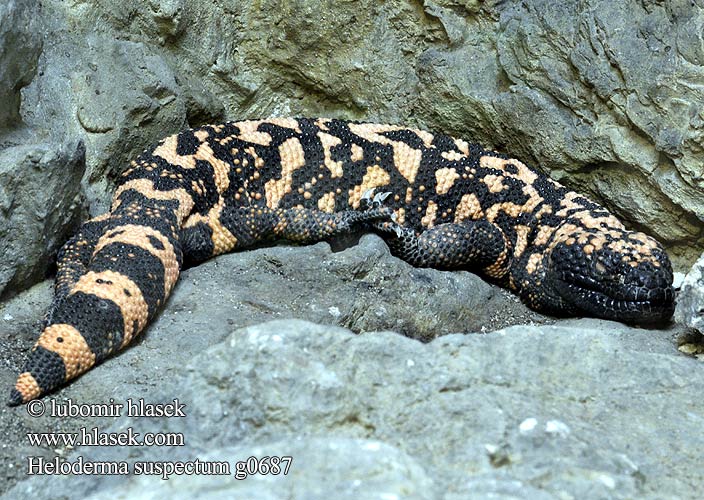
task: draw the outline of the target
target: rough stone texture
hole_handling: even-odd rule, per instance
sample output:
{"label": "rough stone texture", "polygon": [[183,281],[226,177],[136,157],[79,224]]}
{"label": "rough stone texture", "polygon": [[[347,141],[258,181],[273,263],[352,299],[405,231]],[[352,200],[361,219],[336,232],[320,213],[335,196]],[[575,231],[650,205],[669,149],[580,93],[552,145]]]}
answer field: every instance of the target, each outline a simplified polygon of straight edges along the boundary
{"label": "rough stone texture", "polygon": [[[377,238],[367,237],[356,247],[333,255],[325,244],[299,249],[275,248],[223,257],[186,272],[165,311],[136,346],[86,374],[56,395],[87,403],[142,397],[154,402],[180,398],[189,405],[186,419],[32,419],[20,408],[0,408],[3,482],[7,499],[87,496],[94,491],[106,498],[164,498],[183,488],[185,495],[266,498],[370,497],[373,490],[413,498],[696,498],[701,491],[702,363],[676,351],[680,330],[648,331],[596,320],[563,321],[551,326],[516,326],[489,335],[437,336],[455,331],[490,331],[515,323],[546,321],[503,293],[466,274],[413,269],[391,258]],[[214,1],[152,0],[14,1],[0,4],[0,232],[0,289],[12,294],[40,280],[48,260],[83,210],[93,216],[106,208],[113,179],[144,146],[184,126],[219,120],[277,115],[320,115],[404,123],[451,133],[501,149],[541,167],[566,184],[596,196],[631,225],[661,237],[681,271],[702,254],[704,209],[703,148],[704,0],[637,1],[375,0],[320,2],[314,0]],[[294,468],[288,477],[255,477],[218,486],[211,478],[171,478],[169,482],[101,476],[23,478],[28,455],[131,459],[222,457],[232,460],[273,452],[294,454]],[[101,447],[84,450],[28,446],[26,432],[70,431],[93,426],[185,432],[188,446],[176,449]],[[46,282],[0,306],[1,386],[9,387],[34,339],[51,293]],[[289,321],[237,330],[263,321],[294,317],[344,326],[356,331],[394,330],[431,343],[424,344],[389,332],[354,335],[343,329]]]}
{"label": "rough stone texture", "polygon": [[31,81],[36,71],[39,54],[41,50],[42,40],[38,27],[39,2],[35,0],[4,0],[0,6],[0,132],[18,126],[20,122],[20,89]]}
{"label": "rough stone texture", "polygon": [[204,455],[203,460],[223,462],[231,462],[235,456],[245,460],[249,457],[280,456],[284,455],[294,457],[288,476],[294,481],[288,481],[286,476],[261,475],[249,476],[244,481],[234,478],[235,468],[231,470],[232,476],[176,476],[155,487],[153,478],[144,476],[130,482],[126,487],[112,489],[89,496],[88,500],[111,499],[156,499],[164,498],[179,499],[228,500],[234,498],[245,498],[259,500],[274,500],[283,498],[308,499],[325,499],[334,498],[343,500],[404,498],[417,499],[432,499],[433,481],[416,461],[397,448],[377,440],[354,439],[341,437],[319,438],[314,437],[303,439],[287,439],[264,444],[217,449]]}
{"label": "rough stone texture", "polygon": [[80,181],[84,171],[84,146],[80,143],[59,144],[47,142],[0,149],[0,257],[0,295],[3,291],[21,288],[23,284],[35,282],[44,277],[51,258],[78,225],[81,211]]}
{"label": "rough stone texture", "polygon": [[593,0],[588,2],[535,0],[526,2],[484,3],[486,17],[480,14],[476,24],[481,29],[468,30],[465,42],[456,48],[430,48],[420,56],[417,68],[421,80],[419,114],[436,126],[463,134],[468,128],[472,136],[533,161],[564,182],[593,194],[634,225],[644,228],[664,239],[676,256],[694,260],[701,246],[704,212],[702,203],[704,114],[698,104],[704,97],[701,86],[696,83],[704,77],[702,31],[704,12],[702,1],[653,2]]}
{"label": "rough stone texture", "polygon": [[26,105],[25,119],[30,125],[48,134],[56,140],[79,139],[86,144],[86,175],[84,188],[91,213],[96,215],[107,210],[113,181],[136,156],[150,143],[183,127],[186,122],[186,102],[172,70],[162,57],[147,44],[137,41],[108,38],[89,32],[79,39],[63,36],[65,25],[59,26],[61,17],[56,17],[49,25],[50,32],[57,35],[46,41],[40,63],[44,77],[36,79],[24,92]]}
{"label": "rough stone texture", "polygon": [[[78,400],[81,385],[97,383],[91,402],[143,397],[149,402],[169,402],[176,398],[186,405],[186,418],[100,418],[81,423],[106,431],[175,432],[184,434],[185,447],[156,448],[93,447],[61,452],[68,461],[150,461],[225,460],[235,472],[235,463],[250,456],[293,455],[290,475],[252,477],[244,481],[204,476],[171,478],[106,476],[38,477],[18,484],[5,495],[7,499],[74,497],[94,493],[94,498],[244,498],[389,498],[393,493],[400,498],[695,498],[703,486],[698,463],[704,441],[696,430],[704,417],[696,396],[704,380],[700,363],[675,351],[670,332],[644,331],[606,321],[574,319],[551,326],[515,326],[486,335],[448,335],[425,344],[387,331],[355,335],[345,329],[286,319],[234,331],[222,342],[202,351],[176,373],[165,375],[162,354],[150,353],[152,370],[159,370],[158,382],[136,372],[129,375],[142,381],[127,391],[103,370],[95,369],[62,394]],[[188,325],[176,321],[170,328],[172,335]],[[67,418],[64,429],[81,425]],[[149,350],[146,340],[140,350]]]}
{"label": "rough stone texture", "polygon": [[[17,122],[18,90],[31,79],[39,47],[44,46],[30,85],[22,90],[21,116],[37,137],[48,138],[60,149],[79,140],[86,144],[85,205],[92,216],[106,209],[115,176],[148,144],[182,127],[215,120],[283,115],[321,115],[405,123],[452,133],[503,150],[539,166],[572,187],[592,194],[632,225],[662,238],[680,270],[685,270],[704,249],[704,181],[702,166],[704,154],[704,94],[699,83],[704,77],[704,0],[638,1],[588,0],[507,2],[496,0],[353,1],[321,2],[313,0],[219,0],[204,2],[176,0],[89,0],[78,2],[47,1],[5,2],[0,14],[4,21],[0,36],[0,96],[9,95],[1,116],[13,116],[0,128]],[[12,143],[28,144],[23,135]],[[30,286],[32,279],[15,286]]]}
{"label": "rough stone texture", "polygon": [[694,265],[683,281],[678,297],[675,313],[675,320],[694,329],[704,334],[704,253]]}

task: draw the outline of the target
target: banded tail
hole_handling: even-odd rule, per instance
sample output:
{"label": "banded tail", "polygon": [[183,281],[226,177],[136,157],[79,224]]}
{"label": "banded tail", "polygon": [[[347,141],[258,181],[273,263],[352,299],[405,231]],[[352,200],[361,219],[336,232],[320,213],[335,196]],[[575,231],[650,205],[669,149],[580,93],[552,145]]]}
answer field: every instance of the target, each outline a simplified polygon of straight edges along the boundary
{"label": "banded tail", "polygon": [[11,392],[8,404],[13,406],[28,402],[66,383],[126,346],[142,331],[168,297],[178,277],[183,257],[178,235],[182,223],[192,206],[188,199],[164,199],[156,199],[136,189],[127,189],[117,193],[111,213],[86,222],[76,237],[69,241],[60,252],[55,298],[46,319],[46,324]]}

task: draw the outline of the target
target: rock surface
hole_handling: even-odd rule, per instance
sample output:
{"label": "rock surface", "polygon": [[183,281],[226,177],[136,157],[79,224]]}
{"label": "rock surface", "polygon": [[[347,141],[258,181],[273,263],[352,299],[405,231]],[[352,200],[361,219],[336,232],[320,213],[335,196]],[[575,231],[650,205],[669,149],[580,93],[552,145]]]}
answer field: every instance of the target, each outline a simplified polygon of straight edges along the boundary
{"label": "rock surface", "polygon": [[[169,402],[176,398],[186,404],[185,417],[156,419],[120,417],[111,424],[100,418],[88,423],[109,432],[178,433],[184,436],[185,447],[81,448],[65,457],[68,462],[124,461],[136,468],[135,462],[174,461],[228,462],[233,476],[239,461],[267,456],[293,456],[289,475],[261,475],[238,481],[233,477],[172,475],[168,482],[153,476],[122,476],[36,477],[15,486],[5,498],[52,498],[96,492],[92,498],[214,498],[284,498],[477,498],[493,495],[499,498],[659,498],[694,498],[699,489],[698,458],[703,442],[696,432],[690,433],[704,417],[695,397],[704,377],[696,361],[674,352],[668,333],[636,330],[608,322],[581,320],[545,327],[516,326],[487,335],[448,335],[425,344],[385,331],[356,336],[344,329],[290,320],[271,322],[235,331],[224,341],[201,352],[180,372],[155,388],[140,387],[129,395],[153,402]],[[111,397],[124,402],[122,389],[111,391],[104,387],[95,402]]]}
{"label": "rock surface", "polygon": [[35,282],[43,278],[56,252],[71,235],[80,222],[82,200],[80,190],[80,184],[85,166],[84,161],[85,151],[82,143],[59,144],[52,142],[45,142],[0,149],[0,257],[0,294],[5,290],[20,289],[27,283]]}
{"label": "rock surface", "polygon": [[42,43],[42,38],[38,29],[39,21],[39,2],[35,0],[4,0],[0,7],[0,133],[19,126],[21,121],[20,114],[20,89],[30,83],[35,74]]}
{"label": "rock surface", "polygon": [[701,333],[704,333],[704,253],[694,265],[683,281],[678,297],[675,313],[675,320],[696,330]]}
{"label": "rock surface", "polygon": [[[452,133],[503,150],[545,169],[566,184],[597,197],[630,225],[658,236],[665,243],[678,267],[684,271],[704,249],[704,181],[702,175],[704,128],[701,81],[704,77],[704,0],[664,2],[591,0],[505,2],[496,0],[344,1],[323,4],[313,0],[223,0],[188,2],[180,0],[63,2],[56,0],[12,2],[0,7],[0,69],[0,102],[10,103],[0,111],[0,123],[12,128],[0,137],[0,146],[51,142],[59,152],[69,144],[86,144],[84,182],[73,187],[84,192],[84,206],[92,216],[106,209],[114,180],[134,156],[152,142],[183,127],[216,120],[284,115],[321,115],[405,123]],[[33,273],[10,287],[11,293],[31,285],[38,277]],[[21,134],[20,117],[32,132],[29,138]]]}
{"label": "rock surface", "polygon": [[[177,398],[187,405],[185,418],[30,417],[23,408],[0,408],[2,489],[8,499],[72,497],[117,498],[283,498],[538,498],[695,498],[704,488],[701,478],[702,362],[676,351],[683,326],[654,332],[596,320],[553,321],[526,310],[515,298],[467,274],[415,269],[391,257],[380,239],[367,235],[358,246],[334,252],[325,244],[302,248],[273,248],[222,257],[185,272],[164,312],[136,344],[43,402],[124,403],[130,397],[165,403]],[[684,272],[704,249],[703,154],[704,0],[627,1],[375,0],[319,2],[313,0],[111,1],[9,0],[0,7],[0,296],[11,296],[41,280],[54,253],[80,219],[104,211],[115,177],[150,143],[185,126],[220,120],[278,115],[319,115],[403,123],[452,133],[510,153],[544,169],[563,183],[595,196],[629,224],[659,237]],[[133,477],[95,475],[26,477],[27,457],[96,460],[226,460],[230,463],[264,455],[291,455],[294,459],[289,476],[255,475],[244,481],[207,476]],[[39,330],[38,324],[51,297],[46,281],[0,305],[0,385],[10,387]],[[77,432],[82,428],[121,431],[184,433],[186,447],[107,447],[31,446],[27,432]],[[677,318],[697,328],[701,265],[683,286]]]}
{"label": "rock surface", "polygon": [[[512,297],[466,273],[418,269],[390,256],[381,239],[367,234],[358,245],[334,253],[326,243],[307,247],[275,247],[222,256],[185,272],[165,310],[135,346],[108,360],[54,395],[43,399],[48,415],[31,419],[24,407],[0,409],[0,431],[5,437],[2,468],[7,500],[87,496],[95,498],[390,498],[568,498],[693,498],[702,487],[698,459],[704,442],[697,431],[704,416],[698,397],[704,377],[700,362],[677,352],[675,338],[682,329],[645,330],[598,320],[550,320],[528,311]],[[26,477],[27,458],[116,462],[191,461],[228,461],[234,475],[237,462],[253,457],[292,455],[293,461],[289,475],[255,475],[240,481],[233,477],[172,475],[168,482],[152,476],[95,475]],[[0,311],[5,363],[0,371],[0,386],[10,387],[51,295],[46,282],[9,302]],[[185,447],[100,447],[30,446],[26,432],[77,432],[83,427],[107,432],[182,433]],[[184,402],[185,418],[101,417],[51,418],[48,413],[51,403],[126,403],[128,398],[154,403]],[[491,333],[467,335],[449,333],[479,330],[486,324],[500,330]],[[391,328],[403,331],[416,339],[385,331]],[[345,325],[360,333],[318,323]],[[534,325],[506,326],[531,321]]]}
{"label": "rock surface", "polygon": [[[381,238],[365,234],[357,245],[336,253],[325,243],[306,247],[274,247],[222,256],[182,273],[178,284],[164,311],[132,348],[90,371],[60,392],[58,396],[86,402],[101,402],[111,397],[123,400],[143,393],[146,398],[164,381],[177,374],[198,353],[223,340],[235,329],[274,319],[303,318],[321,323],[342,325],[357,332],[392,329],[418,339],[429,340],[441,334],[463,331],[487,331],[519,322],[544,323],[554,321],[530,311],[508,292],[489,285],[468,272],[443,272],[430,269],[417,269],[391,256]],[[46,282],[25,292],[0,307],[0,348],[5,362],[0,368],[0,387],[11,388],[28,352],[40,331],[39,324],[51,300],[50,284]],[[45,432],[58,429],[77,429],[86,422],[57,419],[31,419],[23,412],[1,407],[0,412],[0,434],[13,437],[12,445],[2,449],[0,468],[8,473],[7,480],[14,481],[24,477],[24,457],[44,453],[46,457],[53,456],[51,449],[29,447],[24,436],[28,431]],[[106,373],[111,382],[105,385]]]}

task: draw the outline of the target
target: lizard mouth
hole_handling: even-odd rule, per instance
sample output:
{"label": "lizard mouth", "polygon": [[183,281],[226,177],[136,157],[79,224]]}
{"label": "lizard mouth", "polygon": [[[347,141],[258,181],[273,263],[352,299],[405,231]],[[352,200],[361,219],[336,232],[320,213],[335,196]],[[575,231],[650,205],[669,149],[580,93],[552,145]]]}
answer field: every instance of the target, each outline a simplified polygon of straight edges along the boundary
{"label": "lizard mouth", "polygon": [[648,324],[663,323],[670,319],[674,311],[674,291],[672,286],[663,286],[655,288],[633,287],[626,286],[621,282],[611,282],[603,283],[570,274],[566,274],[556,280],[555,285],[562,298],[570,302],[572,306],[593,316],[629,323]]}

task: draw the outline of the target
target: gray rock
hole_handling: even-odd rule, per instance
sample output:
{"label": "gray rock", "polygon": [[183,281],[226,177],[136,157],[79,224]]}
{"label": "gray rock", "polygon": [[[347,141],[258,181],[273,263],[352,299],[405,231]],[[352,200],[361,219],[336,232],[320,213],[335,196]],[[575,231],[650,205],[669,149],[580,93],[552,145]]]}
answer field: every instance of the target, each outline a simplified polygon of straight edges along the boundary
{"label": "gray rock", "polygon": [[685,277],[678,295],[675,313],[675,320],[704,334],[704,253]]}
{"label": "gray rock", "polygon": [[[186,105],[171,69],[161,56],[142,43],[107,39],[97,36],[87,38],[80,67],[74,80],[77,115],[88,152],[87,163],[90,183],[88,195],[95,199],[104,199],[110,190],[107,179],[115,177],[125,170],[130,160],[136,157],[146,146],[172,131],[177,131],[183,127],[186,121]],[[93,208],[93,212],[102,212],[108,209],[107,205],[99,205]]]}
{"label": "gray rock", "polygon": [[[0,122],[10,127],[0,139],[2,160],[0,190],[0,238],[0,253],[6,256],[0,265],[0,294],[5,290],[15,293],[42,278],[51,258],[76,228],[79,217],[84,218],[86,203],[92,216],[107,210],[111,185],[108,179],[114,178],[150,143],[185,126],[187,107],[198,113],[207,103],[207,94],[199,94],[187,103],[168,64],[147,45],[100,34],[93,25],[85,31],[69,29],[62,4],[46,2],[40,10],[34,1],[4,3],[0,10],[3,21],[0,31],[0,100],[8,103],[6,120],[0,113]],[[28,84],[23,90],[23,107],[19,107],[19,89]],[[47,33],[41,58],[42,30]],[[19,125],[19,111],[25,123]]]}
{"label": "gray rock", "polygon": [[[166,497],[176,499],[217,499],[246,498],[254,500],[273,500],[283,498],[316,499],[322,500],[331,498],[346,499],[382,499],[395,498],[424,499],[436,498],[432,494],[433,482],[413,459],[395,447],[379,441],[338,437],[320,438],[313,437],[309,439],[292,438],[263,444],[217,449],[201,457],[203,461],[231,464],[230,475],[171,476],[168,481],[143,475],[128,484],[126,488],[116,488],[90,495],[89,500],[110,499],[157,499]],[[281,465],[281,472],[276,475],[245,475],[247,459],[266,457],[292,457],[288,471],[284,476],[285,465]],[[243,463],[238,473],[237,462]],[[235,473],[244,474],[236,479]]]}
{"label": "gray rock", "polygon": [[0,256],[0,293],[15,291],[28,283],[35,282],[43,278],[53,256],[78,224],[81,213],[80,182],[85,167],[84,160],[85,149],[81,143],[56,144],[52,142],[11,147],[0,151]]}
{"label": "gray rock", "polygon": [[[303,247],[280,246],[224,255],[183,272],[176,288],[161,314],[149,328],[142,341],[157,348],[164,373],[176,371],[196,353],[222,340],[234,329],[273,319],[298,318],[344,326],[356,332],[393,329],[411,337],[426,341],[443,334],[461,331],[487,331],[520,322],[547,323],[553,320],[529,310],[508,292],[490,285],[469,272],[451,272],[415,268],[390,255],[388,248],[380,238],[372,234],[361,236],[359,244],[341,251],[334,251],[325,243]],[[31,290],[2,307],[0,315],[7,314],[12,318],[2,328],[11,338],[18,337],[23,340],[25,351],[35,341],[38,331],[29,325],[41,318],[49,303],[49,295],[44,303],[28,299]],[[155,360],[146,354],[152,350],[133,348],[111,359],[120,385],[128,385],[127,395],[144,376],[135,377],[133,372],[152,373]],[[92,376],[93,370],[65,389],[81,386],[100,389],[100,383],[80,383]],[[89,400],[99,396],[90,392],[69,396]],[[10,353],[19,369],[24,352]],[[8,371],[4,382],[11,385],[16,374]],[[191,331],[202,331],[202,335],[192,336]],[[30,310],[26,305],[28,301],[34,304]]]}
{"label": "gray rock", "polygon": [[4,0],[0,6],[0,133],[17,125],[21,121],[19,112],[21,99],[20,90],[32,80],[36,71],[38,57],[41,51],[42,41],[39,32],[39,17],[40,9],[39,2],[35,0]]}
{"label": "gray rock", "polygon": [[[365,492],[387,492],[410,498],[569,498],[694,498],[702,486],[697,473],[699,451],[704,443],[693,430],[704,415],[691,403],[693,394],[704,380],[697,361],[678,354],[671,342],[671,333],[633,329],[609,321],[575,320],[552,326],[516,326],[487,335],[447,335],[426,344],[386,331],[355,335],[345,329],[283,319],[235,331],[226,340],[201,352],[170,382],[166,381],[151,392],[139,387],[128,396],[154,403],[178,400],[186,405],[184,418],[138,418],[121,416],[109,428],[100,418],[92,422],[108,431],[162,432],[181,433],[188,444],[180,448],[138,447],[126,454],[120,447],[80,448],[66,460],[129,462],[211,460],[229,461],[234,474],[235,462],[251,457],[291,455],[294,459],[288,476],[262,476],[241,482],[218,478],[182,476],[163,481],[156,477],[125,478],[121,476],[35,477],[16,485],[5,498],[50,498],[99,492],[97,498],[156,498],[174,494],[176,485],[185,492],[263,498],[292,498],[368,497]],[[124,402],[118,388],[90,401],[103,401],[108,395]]]}
{"label": "gray rock", "polygon": [[[116,39],[89,32],[79,39],[59,36],[45,47],[45,54],[40,61],[40,75],[26,90],[28,105],[24,113],[26,122],[36,129],[49,129],[49,134],[60,140],[66,137],[79,138],[86,144],[86,181],[84,185],[92,216],[107,210],[112,185],[109,180],[117,177],[139,153],[151,143],[182,128],[186,122],[186,104],[173,72],[162,56],[143,43]],[[52,33],[63,33],[64,27],[55,19]]]}

